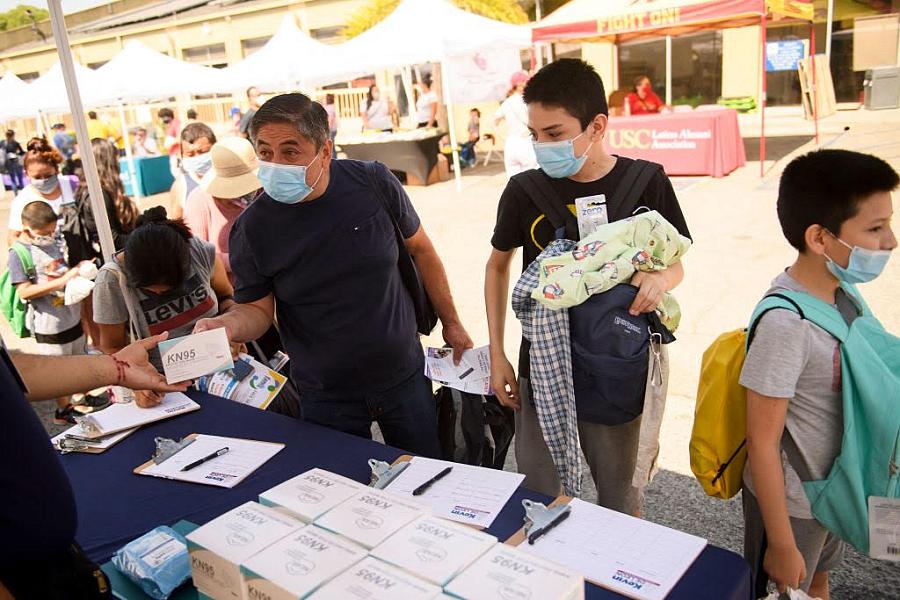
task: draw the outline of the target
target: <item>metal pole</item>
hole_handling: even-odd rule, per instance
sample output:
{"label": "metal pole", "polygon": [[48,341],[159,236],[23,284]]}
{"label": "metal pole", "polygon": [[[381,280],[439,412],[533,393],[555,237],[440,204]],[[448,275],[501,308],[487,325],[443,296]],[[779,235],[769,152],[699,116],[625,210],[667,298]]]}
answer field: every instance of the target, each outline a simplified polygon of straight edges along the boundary
{"label": "metal pole", "polygon": [[672,35],[666,35],[665,40],[665,53],[666,69],[665,73],[666,97],[666,104],[671,107],[672,103]]}
{"label": "metal pole", "polygon": [[834,7],[834,0],[827,0],[826,38],[826,51],[825,49],[826,61],[830,68],[831,63],[830,59],[831,57],[831,53],[833,29]]}
{"label": "metal pole", "polygon": [[124,103],[120,101],[118,104],[118,109],[120,121],[121,134],[123,139],[129,175],[132,185],[132,194],[136,199],[140,199],[141,195],[136,174],[136,167],[133,155],[128,132],[126,118],[124,110]]}
{"label": "metal pole", "polygon": [[818,108],[818,101],[817,80],[815,56],[816,47],[815,30],[815,26],[814,21],[810,21],[810,69],[812,73],[812,79],[810,93],[810,101],[812,105],[812,109],[814,122],[815,140],[817,146],[819,143]]}
{"label": "metal pole", "polygon": [[441,63],[441,68],[442,82],[444,94],[448,110],[447,110],[449,134],[452,151],[452,155],[455,174],[455,180],[457,192],[461,191],[461,171],[455,126],[454,107],[452,99],[451,86],[450,82],[451,76],[448,66],[449,62],[446,58]]}
{"label": "metal pole", "polygon": [[766,96],[767,90],[767,81],[765,65],[766,53],[766,41],[767,37],[766,26],[766,14],[761,15],[760,26],[761,30],[760,37],[760,65],[761,81],[760,104],[761,126],[760,149],[759,147],[760,161],[760,177],[764,177],[765,169],[766,140],[765,137],[765,112],[767,100]]}
{"label": "metal pole", "polygon": [[66,87],[67,94],[76,132],[76,138],[81,149],[80,155],[88,188],[90,201],[98,233],[104,260],[111,260],[115,250],[110,226],[97,169],[88,134],[83,105],[80,96],[63,13],[60,0],[47,0],[52,29]]}
{"label": "metal pole", "polygon": [[401,71],[401,79],[404,85],[404,89],[407,99],[408,111],[407,120],[410,129],[415,129],[417,125],[417,120],[415,103],[413,90],[412,75],[411,68],[408,66],[404,66]]}

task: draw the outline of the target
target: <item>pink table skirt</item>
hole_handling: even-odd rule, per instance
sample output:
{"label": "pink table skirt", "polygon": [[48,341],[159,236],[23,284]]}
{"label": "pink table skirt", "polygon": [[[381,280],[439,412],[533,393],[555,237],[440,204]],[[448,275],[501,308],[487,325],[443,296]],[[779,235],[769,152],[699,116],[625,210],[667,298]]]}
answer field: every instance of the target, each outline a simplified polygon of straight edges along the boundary
{"label": "pink table skirt", "polygon": [[639,158],[663,164],[667,175],[710,175],[721,178],[747,162],[739,128],[737,112],[732,109],[683,113],[673,113],[610,118],[608,131],[604,141],[607,151],[631,158]]}

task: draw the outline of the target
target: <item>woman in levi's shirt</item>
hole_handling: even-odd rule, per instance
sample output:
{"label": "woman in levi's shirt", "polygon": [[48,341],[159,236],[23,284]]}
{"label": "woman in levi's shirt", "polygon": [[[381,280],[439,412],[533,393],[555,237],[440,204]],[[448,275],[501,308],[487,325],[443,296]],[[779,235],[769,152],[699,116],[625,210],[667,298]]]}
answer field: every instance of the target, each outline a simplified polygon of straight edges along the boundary
{"label": "woman in levi's shirt", "polygon": [[[195,237],[181,219],[168,219],[165,207],[153,207],[138,217],[136,229],[130,234],[123,250],[101,268],[95,283],[93,308],[94,318],[100,329],[100,349],[107,354],[114,354],[127,344],[129,323],[132,319],[138,336],[142,338],[168,331],[171,338],[189,335],[198,320],[216,316],[233,305],[233,289],[221,260],[217,257],[214,245]],[[137,406],[150,407],[160,403],[162,395],[148,390],[134,390]],[[159,369],[163,366],[158,351],[153,349],[150,354],[151,363]],[[234,353],[243,349],[235,344]]]}

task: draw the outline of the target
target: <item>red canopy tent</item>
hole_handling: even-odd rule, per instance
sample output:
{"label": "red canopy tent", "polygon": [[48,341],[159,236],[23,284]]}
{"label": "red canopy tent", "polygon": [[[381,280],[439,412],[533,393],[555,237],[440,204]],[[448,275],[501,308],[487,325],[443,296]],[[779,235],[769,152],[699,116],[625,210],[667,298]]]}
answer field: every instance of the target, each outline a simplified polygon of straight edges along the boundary
{"label": "red canopy tent", "polygon": [[621,42],[645,36],[675,36],[706,29],[722,29],[760,24],[761,137],[760,144],[760,174],[764,174],[765,152],[765,117],[766,95],[765,58],[767,15],[771,13],[790,18],[798,17],[812,19],[812,0],[752,0],[603,0],[572,0],[539,22],[532,29],[532,42],[591,41],[603,40]]}
{"label": "red canopy tent", "polygon": [[739,27],[756,24],[766,13],[764,0],[607,0],[600,2],[593,0],[572,0],[535,25],[533,32],[533,42],[552,42],[581,39],[616,37],[619,42],[645,35],[677,35],[701,29]]}

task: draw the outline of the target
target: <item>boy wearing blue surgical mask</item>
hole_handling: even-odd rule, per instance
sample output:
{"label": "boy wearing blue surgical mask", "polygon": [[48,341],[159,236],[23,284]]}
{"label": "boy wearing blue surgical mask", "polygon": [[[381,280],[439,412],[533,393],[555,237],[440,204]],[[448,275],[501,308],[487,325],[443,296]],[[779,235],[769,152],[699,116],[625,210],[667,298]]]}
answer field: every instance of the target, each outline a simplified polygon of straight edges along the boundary
{"label": "boy wearing blue surgical mask", "polygon": [[[545,66],[528,81],[523,94],[528,112],[528,126],[540,169],[513,176],[501,196],[485,278],[485,296],[490,339],[492,387],[502,404],[516,409],[516,455],[519,471],[526,475],[524,486],[554,496],[561,492],[560,481],[544,439],[530,394],[529,341],[522,339],[519,356],[519,380],[503,348],[510,264],[518,247],[523,249],[523,272],[558,234],[543,211],[532,201],[527,187],[532,185],[531,177],[540,177],[553,192],[552,202],[575,215],[577,199],[592,197],[606,200],[609,222],[628,217],[626,203],[657,211],[685,237],[691,237],[670,181],[658,166],[652,165],[654,171],[643,191],[615,204],[613,195],[635,161],[608,153],[602,144],[608,124],[608,107],[603,83],[594,69],[582,60],[562,59]],[[598,489],[598,503],[608,508],[631,514],[641,513],[642,495],[658,446],[658,419],[651,422],[656,431],[646,443],[640,437],[642,418],[638,417],[629,423],[610,426],[578,420],[581,443]],[[680,262],[655,273],[637,273],[630,282],[640,290],[629,310],[634,314],[654,311],[666,293],[682,281],[683,271]],[[646,476],[636,476],[640,464],[646,464]],[[639,464],[639,440],[643,459]]]}
{"label": "boy wearing blue surgical mask", "polygon": [[212,164],[209,152],[217,140],[215,134],[209,126],[201,122],[192,122],[184,127],[181,134],[180,151],[180,158],[181,172],[174,182],[170,191],[170,203],[172,219],[177,220],[183,218],[188,197],[199,185],[200,181],[209,170]]}
{"label": "boy wearing blue surgical mask", "polygon": [[[801,481],[826,479],[840,450],[843,437],[842,365],[839,341],[828,332],[791,310],[770,310],[759,319],[739,382],[748,389],[747,438],[748,460],[745,469],[743,495],[745,532],[744,553],[753,570],[758,592],[771,580],[780,588],[804,589],[812,597],[828,598],[828,573],[842,562],[843,543],[815,519]],[[848,324],[860,314],[861,301],[840,285],[870,282],[882,272],[898,242],[890,227],[892,212],[891,192],[898,187],[898,174],[883,159],[845,150],[819,150],[795,159],[785,168],[780,183],[777,205],[778,218],[787,241],[798,251],[797,259],[788,269],[776,277],[766,295],[784,291],[805,293],[836,307]]]}

